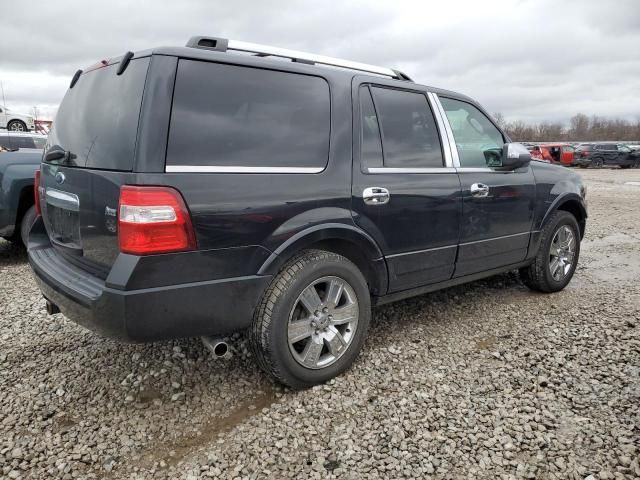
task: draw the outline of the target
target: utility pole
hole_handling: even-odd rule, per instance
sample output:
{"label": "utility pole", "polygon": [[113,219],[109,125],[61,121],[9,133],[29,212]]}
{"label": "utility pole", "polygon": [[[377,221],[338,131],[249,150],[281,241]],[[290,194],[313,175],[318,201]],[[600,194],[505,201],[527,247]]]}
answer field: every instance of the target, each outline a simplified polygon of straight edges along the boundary
{"label": "utility pole", "polygon": [[3,84],[1,80],[0,82],[0,88],[2,92],[2,95],[3,107],[6,108],[6,103],[4,91]]}

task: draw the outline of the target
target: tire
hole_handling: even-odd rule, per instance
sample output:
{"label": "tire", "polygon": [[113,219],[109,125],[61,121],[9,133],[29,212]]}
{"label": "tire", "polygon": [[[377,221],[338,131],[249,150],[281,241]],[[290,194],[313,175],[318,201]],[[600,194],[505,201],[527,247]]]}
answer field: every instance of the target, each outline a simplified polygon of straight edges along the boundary
{"label": "tire", "polygon": [[[541,232],[540,246],[534,261],[530,266],[520,269],[520,276],[524,284],[533,290],[546,293],[556,292],[565,288],[572,278],[579,259],[580,247],[580,230],[576,219],[571,213],[564,211],[555,211]],[[573,236],[573,253],[569,267],[559,278],[552,273],[552,263],[554,258],[551,252],[552,244],[556,239],[556,235],[560,235],[564,228],[568,228]],[[558,268],[563,268],[563,261]]]}
{"label": "tire", "polygon": [[25,213],[21,219],[20,228],[20,239],[26,248],[28,241],[29,232],[32,226],[36,219],[36,213],[35,206],[31,206]]}
{"label": "tire", "polygon": [[[259,366],[277,381],[294,389],[306,388],[323,383],[347,370],[356,358],[365,340],[371,317],[370,295],[366,280],[360,271],[351,261],[335,253],[319,250],[305,250],[289,261],[273,279],[255,313],[251,330],[251,343]],[[327,298],[334,285],[338,285],[339,281],[343,282],[342,290],[336,287],[338,301],[336,309]],[[316,310],[321,316],[315,316],[305,305],[315,305],[313,298],[321,302],[319,308],[325,306],[323,310]],[[334,325],[332,313],[352,320]],[[291,323],[299,324],[298,330],[290,330]],[[316,295],[305,295],[313,289]],[[317,357],[311,354],[317,351]],[[335,331],[340,333],[339,339]],[[301,340],[295,341],[298,336]]]}
{"label": "tire", "polygon": [[633,165],[633,168],[636,169],[640,168],[640,159],[636,160],[635,161]]}
{"label": "tire", "polygon": [[28,132],[27,127],[25,123],[20,120],[11,120],[7,125],[7,131],[24,132]]}
{"label": "tire", "polygon": [[592,168],[602,168],[604,163],[602,159],[598,158],[594,159],[593,159],[591,163]]}

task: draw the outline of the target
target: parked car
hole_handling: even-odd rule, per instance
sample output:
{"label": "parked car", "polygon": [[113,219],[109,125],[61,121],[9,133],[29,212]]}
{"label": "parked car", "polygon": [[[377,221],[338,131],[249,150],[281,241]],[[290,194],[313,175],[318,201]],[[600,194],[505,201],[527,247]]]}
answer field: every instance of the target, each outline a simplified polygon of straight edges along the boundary
{"label": "parked car", "polygon": [[574,147],[568,144],[560,143],[553,144],[542,144],[531,147],[531,155],[534,159],[547,161],[551,163],[561,164],[566,166],[570,166],[573,164],[574,156]]}
{"label": "parked car", "polygon": [[579,176],[555,165],[533,162],[525,147],[512,142],[475,100],[457,93],[417,84],[397,70],[212,37],[193,37],[184,48],[159,48],[117,58],[75,75],[59,109],[36,180],[40,215],[29,236],[29,260],[51,313],[61,312],[76,322],[105,335],[128,341],[145,341],[202,335],[215,353],[223,354],[227,346],[216,336],[248,329],[259,366],[279,381],[296,389],[332,379],[351,365],[363,344],[371,317],[371,307],[516,269],[528,287],[545,293],[562,290],[574,275],[587,217],[584,187]]}
{"label": "parked car", "polygon": [[6,129],[10,131],[21,132],[26,132],[35,129],[35,120],[32,115],[14,112],[9,109],[5,106],[0,106],[0,128]]}
{"label": "parked car", "polygon": [[22,132],[7,131],[5,132],[0,132],[0,147],[3,147],[5,150],[10,151],[21,149],[37,149],[42,151],[46,143],[47,137],[48,136],[39,134]]}
{"label": "parked car", "polygon": [[588,144],[581,144],[576,149],[576,154],[574,164],[582,168],[591,167],[596,168],[600,168],[607,165],[618,166],[624,169],[632,167],[635,168],[640,168],[640,156],[626,145],[611,143],[592,143]]}
{"label": "parked car", "polygon": [[16,151],[2,151],[3,147],[0,144],[0,237],[13,241],[27,243],[28,232],[36,217],[36,213],[34,205],[34,172],[39,169],[42,156],[42,150],[31,149]]}

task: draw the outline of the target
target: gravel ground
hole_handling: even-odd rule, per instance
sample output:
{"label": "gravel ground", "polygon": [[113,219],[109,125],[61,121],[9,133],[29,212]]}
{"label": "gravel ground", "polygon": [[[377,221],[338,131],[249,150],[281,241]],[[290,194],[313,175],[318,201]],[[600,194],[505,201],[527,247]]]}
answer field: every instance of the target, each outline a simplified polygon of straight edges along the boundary
{"label": "gravel ground", "polygon": [[532,293],[520,284],[515,272],[376,309],[368,342],[352,370],[327,385],[296,393],[271,384],[253,365],[242,337],[236,338],[236,354],[228,360],[213,360],[196,339],[143,345],[124,345],[96,336],[60,316],[48,317],[22,251],[0,240],[0,478],[399,478],[563,478],[586,479],[640,478],[640,186],[624,184],[640,180],[640,171],[588,170],[579,172],[588,180],[590,215],[578,273],[566,291],[550,296]]}

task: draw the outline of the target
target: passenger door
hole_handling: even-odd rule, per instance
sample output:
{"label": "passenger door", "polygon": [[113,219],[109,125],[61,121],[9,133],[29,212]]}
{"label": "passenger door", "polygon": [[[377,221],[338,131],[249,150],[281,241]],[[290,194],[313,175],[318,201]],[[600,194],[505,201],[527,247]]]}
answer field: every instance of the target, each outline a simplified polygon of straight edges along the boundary
{"label": "passenger door", "polygon": [[501,171],[500,156],[505,139],[499,130],[479,108],[468,102],[439,95],[439,100],[448,121],[447,126],[452,146],[452,154],[462,187],[462,210],[460,243],[454,277],[459,277],[518,263],[525,259],[529,244],[535,206],[535,180],[530,166],[512,171]]}
{"label": "passenger door", "polygon": [[389,291],[394,292],[450,279],[453,273],[459,235],[461,206],[460,183],[452,165],[448,142],[442,140],[440,133],[443,129],[441,117],[435,115],[426,91],[406,87],[406,83],[378,80],[373,83],[356,83],[353,90],[354,108],[354,151],[352,197],[352,207],[356,224],[372,236],[381,248],[389,270]]}
{"label": "passenger door", "polygon": [[566,166],[570,166],[573,162],[574,156],[574,148],[571,146],[562,146],[561,163]]}
{"label": "passenger door", "polygon": [[4,108],[0,108],[0,128],[6,128],[7,120],[7,115]]}

